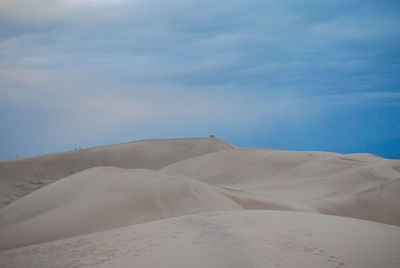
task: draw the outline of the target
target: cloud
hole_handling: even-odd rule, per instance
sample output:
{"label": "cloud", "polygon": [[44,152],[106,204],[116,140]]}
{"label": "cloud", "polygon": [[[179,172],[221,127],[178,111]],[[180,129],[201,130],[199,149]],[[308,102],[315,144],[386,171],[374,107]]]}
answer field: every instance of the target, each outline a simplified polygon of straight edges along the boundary
{"label": "cloud", "polygon": [[[93,19],[96,12],[119,6],[127,1],[121,0],[45,0],[18,0],[16,1],[6,0],[0,2],[0,14],[2,18],[18,23],[31,22],[44,23],[62,21],[69,21],[79,19],[83,19],[85,15],[91,14]],[[102,12],[101,17],[104,18],[108,17]]]}
{"label": "cloud", "polygon": [[[288,125],[305,124],[340,109],[379,109],[385,105],[398,110],[400,68],[398,48],[400,44],[398,3],[389,1],[250,1],[158,1],[130,1],[82,0],[56,1],[6,0],[0,2],[0,103],[5,114],[21,112],[18,125],[13,125],[13,131],[26,131],[32,116],[41,122],[41,127],[55,144],[68,137],[72,142],[95,135],[110,137],[124,131],[142,133],[141,137],[148,135],[142,129],[156,129],[160,135],[193,135],[212,126],[228,133],[235,132],[234,128],[255,128],[260,124],[270,131],[280,122]],[[12,140],[10,133],[7,139]]]}

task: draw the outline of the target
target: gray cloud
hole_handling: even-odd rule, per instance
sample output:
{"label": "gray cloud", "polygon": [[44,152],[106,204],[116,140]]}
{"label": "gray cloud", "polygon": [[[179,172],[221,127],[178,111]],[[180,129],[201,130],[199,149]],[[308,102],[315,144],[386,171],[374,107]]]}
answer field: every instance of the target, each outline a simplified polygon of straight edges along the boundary
{"label": "gray cloud", "polygon": [[[21,114],[18,120],[2,137],[11,140],[11,131],[21,131],[31,118],[25,111],[29,111],[40,123],[42,129],[53,133],[49,139],[57,142],[68,133],[72,143],[93,135],[113,136],[119,128],[132,132],[160,124],[159,132],[165,135],[191,135],[197,131],[230,122],[240,128],[262,123],[269,131],[280,121],[304,123],[340,107],[380,107],[387,102],[398,110],[399,73],[400,67],[399,55],[400,35],[396,29],[400,29],[399,5],[391,1],[238,1],[126,1],[86,0],[54,1],[9,0],[0,2],[0,103],[3,107],[3,121],[11,113]],[[169,120],[177,132],[162,124]],[[142,130],[140,137],[148,135]]]}

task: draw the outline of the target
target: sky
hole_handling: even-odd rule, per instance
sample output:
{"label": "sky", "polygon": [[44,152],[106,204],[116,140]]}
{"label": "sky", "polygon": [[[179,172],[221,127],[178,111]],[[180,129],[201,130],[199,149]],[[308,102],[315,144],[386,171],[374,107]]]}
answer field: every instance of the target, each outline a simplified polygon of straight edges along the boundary
{"label": "sky", "polygon": [[143,139],[216,136],[232,144],[245,147],[265,147],[288,150],[329,151],[343,153],[369,152],[387,158],[400,158],[400,1],[378,0],[308,0],[224,1],[186,0],[1,0],[0,5],[0,159],[56,152]]}

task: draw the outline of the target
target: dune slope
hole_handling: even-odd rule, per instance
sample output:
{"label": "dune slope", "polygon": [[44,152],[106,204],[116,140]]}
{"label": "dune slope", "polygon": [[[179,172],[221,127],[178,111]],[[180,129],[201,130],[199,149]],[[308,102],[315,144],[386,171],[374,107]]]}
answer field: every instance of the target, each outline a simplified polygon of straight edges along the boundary
{"label": "dune slope", "polygon": [[278,204],[289,204],[292,209],[303,211],[312,211],[335,215],[365,219],[385,223],[400,225],[400,175],[399,171],[400,161],[380,158],[369,154],[359,154],[347,155],[323,152],[305,152],[283,151],[259,148],[235,148],[192,158],[175,163],[161,169],[160,172],[189,176],[198,180],[230,191],[232,195],[250,197],[247,209],[261,209],[263,205],[258,202],[259,207],[254,207],[255,203],[251,201],[251,195],[259,200],[266,197]]}
{"label": "dune slope", "polygon": [[[131,164],[156,168],[177,159],[200,152],[204,154],[187,158],[164,167],[156,171],[148,169],[127,169],[112,167],[100,167],[90,168],[58,180],[0,209],[0,250],[30,245],[135,224],[178,216],[210,211],[239,210],[284,210],[320,213],[364,219],[396,225],[400,225],[400,202],[397,202],[400,195],[400,161],[384,159],[372,155],[364,154],[343,155],[335,153],[317,152],[299,152],[283,151],[259,148],[240,148],[229,146],[217,139],[191,139],[187,140],[148,141],[140,145],[150,150],[135,151],[135,157],[145,154],[144,158]],[[129,165],[130,161],[119,155],[115,160],[115,165]],[[191,149],[191,153],[181,153],[187,148]],[[130,151],[126,149],[112,151],[117,155],[119,151]],[[208,150],[221,150],[215,152],[203,153]],[[168,155],[167,151],[180,153]],[[49,167],[49,171],[54,172],[55,168]],[[78,155],[86,151],[78,151]],[[159,149],[162,153],[157,155]]]}
{"label": "dune slope", "polygon": [[110,167],[96,167],[75,174],[57,181],[20,199],[0,210],[0,250],[34,244],[123,226],[183,215],[209,211],[241,209],[235,202],[221,194],[213,187],[187,177],[166,175],[152,170],[138,169],[125,169]]}
{"label": "dune slope", "polygon": [[175,162],[188,158],[235,147],[216,138],[190,138],[188,139],[171,139],[147,140],[97,147],[76,151],[4,160],[0,160],[0,208],[14,201],[23,196],[59,179],[75,173],[92,167],[101,166],[110,166],[126,168],[158,169]]}
{"label": "dune slope", "polygon": [[217,212],[192,215],[140,224],[42,244],[0,252],[0,266],[5,267],[163,267],[317,267],[343,268],[348,267],[384,267],[388,268],[400,266],[400,256],[398,252],[400,245],[400,227],[340,217],[306,213],[277,211],[238,211],[234,212]]}
{"label": "dune slope", "polygon": [[[5,203],[18,199],[0,209],[0,267],[81,267],[94,265],[101,267],[373,267],[399,267],[400,229],[400,202],[400,160],[390,160],[367,154],[343,154],[323,152],[304,152],[284,151],[261,148],[239,148],[217,139],[192,139],[152,140],[100,147],[85,150],[11,160],[0,161],[0,198]],[[322,213],[347,217],[327,216]]]}

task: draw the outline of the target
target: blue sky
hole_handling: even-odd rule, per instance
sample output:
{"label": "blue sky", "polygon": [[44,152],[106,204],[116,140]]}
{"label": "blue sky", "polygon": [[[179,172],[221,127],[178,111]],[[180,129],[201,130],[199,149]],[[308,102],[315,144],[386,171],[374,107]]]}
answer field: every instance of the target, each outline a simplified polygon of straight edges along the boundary
{"label": "blue sky", "polygon": [[130,141],[139,139],[207,136],[212,133],[228,142],[241,146],[255,146],[294,150],[319,150],[345,153],[368,152],[390,158],[400,158],[400,2],[387,0],[333,1],[242,1],[140,0],[134,1],[114,0],[2,0],[0,6],[0,159],[70,150],[80,146],[85,147]]}

